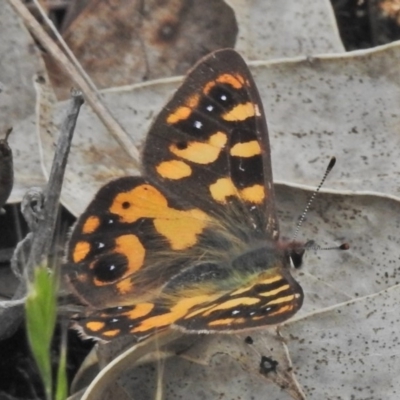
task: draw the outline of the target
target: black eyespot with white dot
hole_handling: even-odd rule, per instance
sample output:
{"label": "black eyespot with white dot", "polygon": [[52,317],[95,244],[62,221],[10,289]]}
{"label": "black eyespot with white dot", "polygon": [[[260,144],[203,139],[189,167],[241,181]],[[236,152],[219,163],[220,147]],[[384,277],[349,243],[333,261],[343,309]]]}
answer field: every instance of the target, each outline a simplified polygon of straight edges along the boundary
{"label": "black eyespot with white dot", "polygon": [[203,114],[208,115],[220,115],[227,112],[231,109],[236,105],[243,102],[243,93],[225,84],[218,84],[211,88],[207,95],[202,98],[198,106],[198,108]]}
{"label": "black eyespot with white dot", "polygon": [[232,88],[231,90],[228,85],[217,85],[212,88],[208,94],[209,97],[224,108],[225,109],[233,107],[237,102],[234,98],[238,96],[235,96]]}
{"label": "black eyespot with white dot", "polygon": [[128,260],[123,254],[115,253],[113,254],[105,255],[95,263],[93,270],[95,277],[100,281],[105,283],[109,282],[113,282],[120,278],[124,275],[127,270],[128,266]]}

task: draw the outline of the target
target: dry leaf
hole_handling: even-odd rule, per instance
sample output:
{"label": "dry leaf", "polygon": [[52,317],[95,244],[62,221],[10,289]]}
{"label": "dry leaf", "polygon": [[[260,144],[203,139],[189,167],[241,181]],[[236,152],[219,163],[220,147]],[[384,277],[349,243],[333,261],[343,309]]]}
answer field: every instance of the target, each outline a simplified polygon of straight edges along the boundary
{"label": "dry leaf", "polygon": [[[191,0],[153,0],[144,2],[135,0],[92,0],[63,34],[65,40],[85,70],[99,88],[118,86],[164,77],[183,74],[201,57],[218,48],[233,47],[236,39],[237,27],[233,11],[221,0],[208,0],[200,2]],[[51,63],[52,77],[60,90],[68,89],[70,85],[60,70]]]}
{"label": "dry leaf", "polygon": [[6,2],[2,2],[0,9],[0,108],[0,132],[4,133],[8,127],[14,127],[14,131],[9,140],[9,144],[13,151],[15,180],[13,190],[8,202],[12,203],[20,201],[25,192],[31,187],[44,185],[44,179],[40,164],[39,149],[34,123],[27,124],[25,131],[18,128],[19,122],[35,112],[35,93],[33,85],[33,79],[36,74],[45,75],[44,63],[32,38],[17,16]]}
{"label": "dry leaf", "polygon": [[250,60],[268,60],[308,55],[343,52],[344,48],[340,38],[330,0],[299,0],[295,1],[289,0],[229,0],[228,2],[234,10],[238,22],[239,30],[238,40],[235,47],[239,51]]}

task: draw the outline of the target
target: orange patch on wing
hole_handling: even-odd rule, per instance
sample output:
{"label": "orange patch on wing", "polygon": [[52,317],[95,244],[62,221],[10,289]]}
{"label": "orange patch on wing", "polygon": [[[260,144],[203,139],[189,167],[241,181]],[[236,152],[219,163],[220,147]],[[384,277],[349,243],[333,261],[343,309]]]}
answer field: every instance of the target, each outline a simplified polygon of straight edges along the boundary
{"label": "orange patch on wing", "polygon": [[211,304],[207,306],[196,310],[184,316],[184,319],[189,319],[197,315],[202,314],[210,309],[215,306],[215,304]]}
{"label": "orange patch on wing", "polygon": [[116,284],[116,286],[119,294],[125,294],[131,291],[132,291],[133,285],[130,279],[124,279],[120,281]]}
{"label": "orange patch on wing", "polygon": [[237,195],[237,190],[232,181],[230,178],[219,178],[215,183],[211,184],[209,188],[211,195],[213,199],[221,203],[226,203],[227,199],[227,197]]}
{"label": "orange patch on wing", "polygon": [[208,142],[198,142],[196,141],[188,142],[184,149],[180,149],[174,144],[169,147],[169,150],[175,155],[189,161],[199,164],[209,164],[215,161],[218,157],[222,150],[225,146],[227,142],[227,135],[222,132],[218,132],[210,136]]}
{"label": "orange patch on wing", "polygon": [[86,220],[82,228],[82,233],[86,234],[90,234],[92,233],[99,227],[100,223],[100,219],[96,216],[89,216]]}
{"label": "orange patch on wing", "polygon": [[273,316],[285,313],[290,311],[294,308],[293,307],[292,305],[287,305],[280,308],[276,311],[269,314],[267,315],[269,316]]}
{"label": "orange patch on wing", "polygon": [[243,121],[247,119],[252,117],[257,116],[257,110],[254,105],[253,103],[249,102],[246,103],[237,105],[229,111],[222,115],[222,118],[226,121]]}
{"label": "orange patch on wing", "polygon": [[228,326],[232,324],[242,324],[246,322],[245,318],[224,318],[226,319],[221,319],[209,322],[208,325],[209,326]]}
{"label": "orange patch on wing", "polygon": [[208,82],[205,86],[203,92],[206,94],[208,94],[212,88],[218,84],[227,84],[231,86],[236,89],[240,89],[244,86],[245,82],[244,78],[240,75],[236,74],[223,74],[219,76],[213,81]]}
{"label": "orange patch on wing", "polygon": [[77,263],[81,261],[86,258],[86,257],[90,251],[91,247],[90,243],[85,241],[80,241],[75,245],[72,256],[74,263]]}
{"label": "orange patch on wing", "polygon": [[261,153],[261,148],[259,142],[255,140],[247,142],[235,144],[230,150],[231,157],[232,156],[243,157],[247,158],[252,157],[256,155],[260,155]]}
{"label": "orange patch on wing", "polygon": [[209,188],[212,198],[216,201],[224,204],[227,202],[227,198],[231,196],[235,196],[241,199],[246,202],[257,204],[261,204],[265,198],[265,188],[261,185],[256,184],[250,187],[245,188],[239,191],[234,185],[230,178],[220,178],[214,183],[209,186]]}
{"label": "orange patch on wing", "polygon": [[130,311],[126,314],[127,316],[130,320],[134,320],[136,319],[144,316],[151,312],[154,307],[154,304],[150,303],[141,303],[136,305],[132,311]]}
{"label": "orange patch on wing", "polygon": [[266,284],[266,285],[277,282],[278,281],[282,279],[282,275],[274,275],[270,278],[262,279],[262,274],[258,279],[251,284],[243,288],[241,288],[230,294],[234,296],[247,292],[252,289],[255,285],[262,284]]}
{"label": "orange patch on wing", "polygon": [[116,330],[110,330],[102,333],[103,336],[109,337],[111,338],[119,335],[120,331],[119,329],[114,329]]}
{"label": "orange patch on wing", "polygon": [[131,330],[132,333],[145,332],[157,328],[161,328],[172,324],[178,320],[186,315],[191,308],[197,305],[207,302],[212,301],[219,297],[219,295],[214,296],[206,295],[197,296],[189,298],[185,298],[179,301],[173,306],[171,308],[169,312],[157,316],[151,317],[141,322],[138,326]]}
{"label": "orange patch on wing", "polygon": [[137,236],[132,234],[122,235],[116,238],[116,246],[115,251],[124,255],[128,260],[128,269],[126,274],[129,275],[135,272],[141,268],[143,264],[145,256],[145,249],[142,244],[139,240]]}
{"label": "orange patch on wing", "polygon": [[[197,209],[186,211],[173,210],[170,217],[165,218],[167,219],[158,218],[154,220],[154,224],[157,231],[162,235],[168,239],[173,250],[182,250],[191,247],[197,243],[197,236],[202,233],[207,224],[207,217],[203,212]],[[177,213],[181,214],[174,218],[173,215]]]}
{"label": "orange patch on wing", "polygon": [[165,161],[156,166],[156,170],[159,175],[164,178],[170,179],[177,180],[190,176],[192,174],[192,170],[189,165],[182,161],[174,160]]}
{"label": "orange patch on wing", "polygon": [[282,286],[276,289],[270,291],[259,293],[260,296],[266,297],[270,297],[275,295],[290,288],[290,285],[286,284],[287,285],[282,285]]}
{"label": "orange patch on wing", "polygon": [[225,302],[216,305],[207,311],[203,313],[204,316],[208,316],[215,311],[224,310],[228,310],[232,309],[232,311],[236,308],[245,305],[251,305],[256,304],[260,302],[260,299],[259,299],[255,297],[240,297],[242,298],[237,298],[225,301]]}
{"label": "orange patch on wing", "polygon": [[264,186],[256,184],[252,186],[245,188],[240,191],[240,197],[244,200],[251,203],[260,204],[264,201],[265,197],[265,190]]}
{"label": "orange patch on wing", "polygon": [[200,99],[200,96],[198,94],[194,94],[186,99],[185,104],[189,107],[193,109],[193,108],[197,107]]}
{"label": "orange patch on wing", "polygon": [[176,109],[176,110],[169,114],[166,120],[167,124],[174,124],[182,120],[186,120],[190,115],[192,111],[193,110],[189,107],[185,106],[181,106]]}
{"label": "orange patch on wing", "polygon": [[278,304],[291,301],[296,297],[293,295],[288,295],[290,296],[281,297],[274,300],[268,302],[267,305],[276,304]]}
{"label": "orange patch on wing", "polygon": [[198,105],[200,97],[197,93],[195,95],[188,97],[185,102],[185,106],[181,106],[176,109],[167,116],[166,122],[169,124],[174,124],[182,120],[186,120],[190,115],[193,109],[194,108]]}
{"label": "orange patch on wing", "polygon": [[96,321],[86,322],[86,328],[93,332],[97,332],[101,330],[105,327],[105,323],[103,322]]}
{"label": "orange patch on wing", "polygon": [[197,237],[206,227],[210,220],[206,214],[199,209],[183,210],[179,210],[169,207],[166,197],[154,187],[148,184],[143,184],[127,192],[118,194],[115,198],[110,208],[110,212],[119,216],[121,222],[132,223],[141,218],[149,218],[153,219],[153,223],[156,230],[167,239],[172,249],[177,250],[182,250],[190,247],[197,242]]}

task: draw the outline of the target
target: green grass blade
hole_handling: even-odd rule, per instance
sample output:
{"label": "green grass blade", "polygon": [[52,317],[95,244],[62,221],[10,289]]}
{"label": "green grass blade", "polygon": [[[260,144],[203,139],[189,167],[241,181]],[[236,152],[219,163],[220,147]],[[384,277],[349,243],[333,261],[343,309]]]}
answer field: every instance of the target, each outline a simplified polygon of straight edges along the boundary
{"label": "green grass blade", "polygon": [[44,385],[47,400],[52,400],[52,373],[50,353],[50,348],[56,322],[57,312],[57,285],[53,275],[43,265],[35,269],[33,281],[30,285],[25,307],[26,311],[27,334],[31,349],[39,369]]}

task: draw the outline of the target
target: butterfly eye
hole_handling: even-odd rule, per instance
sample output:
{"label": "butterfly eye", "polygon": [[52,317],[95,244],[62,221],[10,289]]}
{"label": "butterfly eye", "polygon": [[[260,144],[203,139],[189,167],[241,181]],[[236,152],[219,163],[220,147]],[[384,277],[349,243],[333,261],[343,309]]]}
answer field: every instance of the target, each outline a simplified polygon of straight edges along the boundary
{"label": "butterfly eye", "polygon": [[302,266],[303,258],[305,251],[304,249],[295,249],[290,252],[289,257],[291,267],[295,268],[296,269],[300,268]]}
{"label": "butterfly eye", "polygon": [[116,253],[110,254],[103,257],[97,261],[93,269],[93,273],[98,280],[102,282],[113,282],[122,277],[127,269],[127,260],[125,256],[121,254]]}

